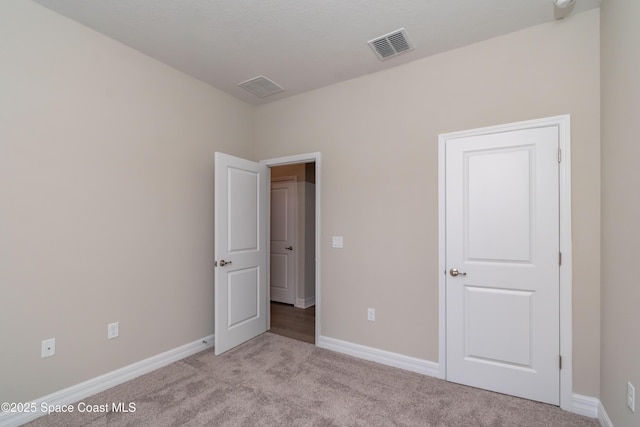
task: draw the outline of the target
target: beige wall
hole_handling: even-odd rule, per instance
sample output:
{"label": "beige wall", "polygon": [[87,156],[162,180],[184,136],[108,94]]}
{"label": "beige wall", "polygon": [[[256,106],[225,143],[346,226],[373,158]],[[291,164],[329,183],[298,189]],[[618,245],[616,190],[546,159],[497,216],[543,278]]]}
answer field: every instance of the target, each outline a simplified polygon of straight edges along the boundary
{"label": "beige wall", "polygon": [[[640,336],[637,329],[640,297],[639,281],[635,274],[637,257],[640,252],[640,193],[638,189],[640,174],[638,163],[640,156],[640,122],[637,117],[640,110],[640,57],[638,47],[640,36],[640,3],[636,0],[604,0],[602,6],[601,38],[602,58],[602,280],[602,293],[601,400],[614,426],[640,426]],[[628,380],[636,386],[636,413],[632,413],[626,406],[626,389]]]}
{"label": "beige wall", "polygon": [[[572,117],[573,242],[574,254],[573,312],[574,392],[590,396],[599,395],[599,281],[600,245],[599,10],[594,10],[563,20],[541,25],[374,74],[258,107],[256,115],[256,157],[262,159],[317,151],[322,152],[322,285],[322,335],[438,362],[438,277],[437,136],[441,133],[569,113]],[[331,249],[331,235],[344,235],[344,249]],[[376,308],[376,322],[366,321],[366,307]]]}
{"label": "beige wall", "polygon": [[[0,334],[1,340],[0,401],[28,401],[212,334],[213,330],[213,153],[217,150],[246,157],[251,156],[252,108],[206,85],[26,0],[1,0],[0,5],[0,285]],[[52,358],[40,359],[40,341],[52,337],[57,339],[57,354]],[[120,323],[120,338],[106,340],[107,323],[116,321]]]}
{"label": "beige wall", "polygon": [[[322,236],[323,335],[430,360],[438,359],[437,226],[437,134],[446,132],[567,113],[572,113],[574,277],[574,391],[594,397],[599,394],[599,272],[600,244],[599,14],[597,10],[501,37],[264,106],[255,109],[151,59],[28,1],[0,1],[0,287],[0,332],[3,362],[0,366],[0,401],[31,400],[213,333],[213,151],[257,159],[320,151],[323,157]],[[40,340],[56,337],[57,355],[40,359]],[[106,324],[120,321],[120,338],[106,341]],[[330,235],[344,235],[345,249],[330,249]],[[366,306],[377,308],[376,323],[366,322]]]}

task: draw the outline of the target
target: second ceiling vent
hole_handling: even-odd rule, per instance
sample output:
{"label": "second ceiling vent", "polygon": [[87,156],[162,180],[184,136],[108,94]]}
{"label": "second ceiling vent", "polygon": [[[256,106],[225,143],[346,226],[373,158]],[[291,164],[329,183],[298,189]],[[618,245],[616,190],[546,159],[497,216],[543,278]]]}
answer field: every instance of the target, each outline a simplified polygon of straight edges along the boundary
{"label": "second ceiling vent", "polygon": [[238,84],[241,87],[259,97],[262,98],[284,91],[284,89],[276,83],[269,79],[264,76],[259,76]]}
{"label": "second ceiling vent", "polygon": [[384,60],[412,50],[414,49],[413,45],[410,40],[405,29],[400,29],[369,41],[368,43],[379,58],[379,59]]}

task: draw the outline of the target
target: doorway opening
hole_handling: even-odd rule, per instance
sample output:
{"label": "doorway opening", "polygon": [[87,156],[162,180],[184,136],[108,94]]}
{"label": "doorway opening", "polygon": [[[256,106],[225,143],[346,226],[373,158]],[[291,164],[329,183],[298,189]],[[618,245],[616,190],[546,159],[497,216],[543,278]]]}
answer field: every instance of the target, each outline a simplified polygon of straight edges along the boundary
{"label": "doorway opening", "polygon": [[271,185],[270,198],[270,296],[271,332],[315,344],[315,184],[315,162],[309,162],[275,166],[271,167],[270,174]]}
{"label": "doorway opening", "polygon": [[269,260],[268,267],[269,317],[268,330],[273,333],[315,344],[319,335],[319,309],[320,304],[319,273],[319,259],[320,201],[319,153],[261,161],[270,169],[270,179]]}

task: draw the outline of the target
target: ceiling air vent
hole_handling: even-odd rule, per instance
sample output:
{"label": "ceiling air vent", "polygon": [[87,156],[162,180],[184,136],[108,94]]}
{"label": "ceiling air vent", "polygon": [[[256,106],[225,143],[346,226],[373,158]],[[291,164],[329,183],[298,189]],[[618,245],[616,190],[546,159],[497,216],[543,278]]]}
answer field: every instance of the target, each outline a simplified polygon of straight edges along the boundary
{"label": "ceiling air vent", "polygon": [[239,84],[239,86],[243,88],[257,96],[261,98],[280,92],[285,90],[280,86],[274,82],[263,76],[259,76],[254,78],[253,78]]}
{"label": "ceiling air vent", "polygon": [[391,57],[413,50],[414,48],[409,38],[405,29],[400,29],[369,41],[368,43],[380,60],[385,60]]}

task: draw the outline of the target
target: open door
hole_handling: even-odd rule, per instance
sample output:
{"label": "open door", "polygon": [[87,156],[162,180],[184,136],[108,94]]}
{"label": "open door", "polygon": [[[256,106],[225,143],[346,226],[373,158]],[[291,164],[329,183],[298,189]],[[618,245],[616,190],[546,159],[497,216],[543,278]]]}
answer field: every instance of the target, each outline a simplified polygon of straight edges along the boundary
{"label": "open door", "polygon": [[267,214],[269,187],[267,166],[217,152],[215,156],[215,308],[215,354],[218,355],[266,331],[268,314],[267,295]]}

